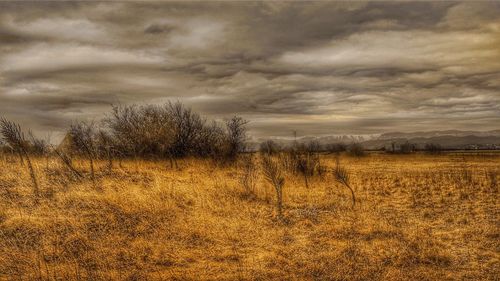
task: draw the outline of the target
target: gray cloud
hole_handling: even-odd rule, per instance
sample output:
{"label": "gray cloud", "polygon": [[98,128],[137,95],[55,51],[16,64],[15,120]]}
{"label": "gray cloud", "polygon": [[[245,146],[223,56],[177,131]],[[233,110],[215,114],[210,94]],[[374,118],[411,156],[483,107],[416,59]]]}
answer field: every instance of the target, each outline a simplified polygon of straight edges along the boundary
{"label": "gray cloud", "polygon": [[256,136],[287,136],[294,129],[305,135],[342,134],[367,134],[395,131],[447,129],[470,129],[481,130],[498,129],[500,118],[500,3],[494,2],[195,2],[188,3],[175,2],[0,2],[0,115],[14,119],[39,131],[61,132],[74,119],[97,119],[110,109],[110,104],[158,103],[170,100],[181,100],[209,117],[224,118],[237,113],[251,120],[251,132]]}

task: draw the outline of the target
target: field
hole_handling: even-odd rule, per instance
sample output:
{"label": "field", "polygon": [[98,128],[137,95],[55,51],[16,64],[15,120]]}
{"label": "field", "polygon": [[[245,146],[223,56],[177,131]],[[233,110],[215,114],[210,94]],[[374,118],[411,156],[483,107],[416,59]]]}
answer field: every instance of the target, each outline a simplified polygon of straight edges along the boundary
{"label": "field", "polygon": [[335,155],[321,155],[321,162],[327,169],[324,174],[310,178],[306,188],[303,176],[286,173],[283,191],[284,214],[282,220],[276,216],[275,190],[262,175],[259,155],[252,155],[258,168],[250,180],[256,184],[242,185],[245,159],[231,166],[217,166],[211,160],[189,159],[179,160],[179,168],[171,168],[169,161],[123,160],[121,164],[116,160],[111,171],[106,168],[106,160],[96,163],[96,178],[93,182],[88,175],[88,160],[76,160],[75,167],[84,173],[84,179],[78,179],[55,158],[34,158],[35,171],[40,187],[40,203],[34,204],[29,170],[12,155],[0,155],[0,280],[498,280],[500,273],[500,241],[498,192],[500,177],[500,154],[393,155],[373,153],[365,157],[340,156],[340,162],[349,172],[356,197],[356,205],[352,207],[351,194],[347,188],[336,182],[331,170],[335,167]]}

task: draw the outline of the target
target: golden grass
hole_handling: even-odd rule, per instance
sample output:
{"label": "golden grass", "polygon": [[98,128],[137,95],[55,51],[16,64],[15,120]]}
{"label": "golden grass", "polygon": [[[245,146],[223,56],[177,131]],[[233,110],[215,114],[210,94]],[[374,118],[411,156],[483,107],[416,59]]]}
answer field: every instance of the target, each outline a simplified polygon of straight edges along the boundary
{"label": "golden grass", "polygon": [[[105,162],[98,163],[97,188],[89,178],[82,181],[75,178],[55,159],[35,159],[35,164],[42,194],[39,205],[34,205],[29,173],[16,159],[4,156],[0,163],[0,280],[497,280],[500,275],[498,186],[500,170],[500,156],[414,155],[395,155],[373,154],[363,158],[340,157],[342,165],[349,171],[357,202],[353,210],[349,190],[337,183],[330,171],[325,176],[311,178],[307,189],[301,176],[287,174],[283,190],[284,220],[277,219],[275,213],[275,192],[260,174],[252,195],[241,186],[242,166],[217,167],[207,160],[188,159],[180,161],[180,169],[171,169],[168,162],[140,161],[124,161],[120,168],[117,162],[112,173],[106,175]],[[335,164],[334,156],[322,156],[322,163],[332,170]],[[76,163],[77,169],[88,170],[88,163],[82,160]]]}

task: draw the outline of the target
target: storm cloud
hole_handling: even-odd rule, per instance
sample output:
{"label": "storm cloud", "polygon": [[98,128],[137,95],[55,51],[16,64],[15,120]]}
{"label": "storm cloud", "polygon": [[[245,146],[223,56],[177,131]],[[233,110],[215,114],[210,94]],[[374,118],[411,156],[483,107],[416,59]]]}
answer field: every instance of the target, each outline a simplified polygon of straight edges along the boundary
{"label": "storm cloud", "polygon": [[290,136],[295,129],[302,135],[355,134],[369,134],[397,131],[460,129],[486,130],[499,129],[500,119],[500,2],[494,2],[253,2],[22,2],[0,2],[0,116],[15,120],[39,132],[61,133],[73,120],[97,120],[115,104],[159,103],[179,100],[210,118],[223,119],[238,114],[250,120],[251,135],[257,136]]}

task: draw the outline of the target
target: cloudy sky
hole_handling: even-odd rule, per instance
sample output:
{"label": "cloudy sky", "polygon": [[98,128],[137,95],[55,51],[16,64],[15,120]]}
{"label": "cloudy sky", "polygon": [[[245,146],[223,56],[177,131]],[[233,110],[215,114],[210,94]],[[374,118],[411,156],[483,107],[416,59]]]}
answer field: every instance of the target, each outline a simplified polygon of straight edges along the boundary
{"label": "cloudy sky", "polygon": [[18,122],[39,132],[61,132],[74,120],[97,120],[115,104],[162,103],[169,100],[179,100],[210,118],[222,119],[237,114],[250,120],[251,133],[255,136],[290,136],[295,129],[300,135],[371,134],[395,131],[437,130],[446,129],[481,130],[500,129],[500,2],[402,2],[148,2],[143,3],[125,2],[0,2],[0,115]]}

